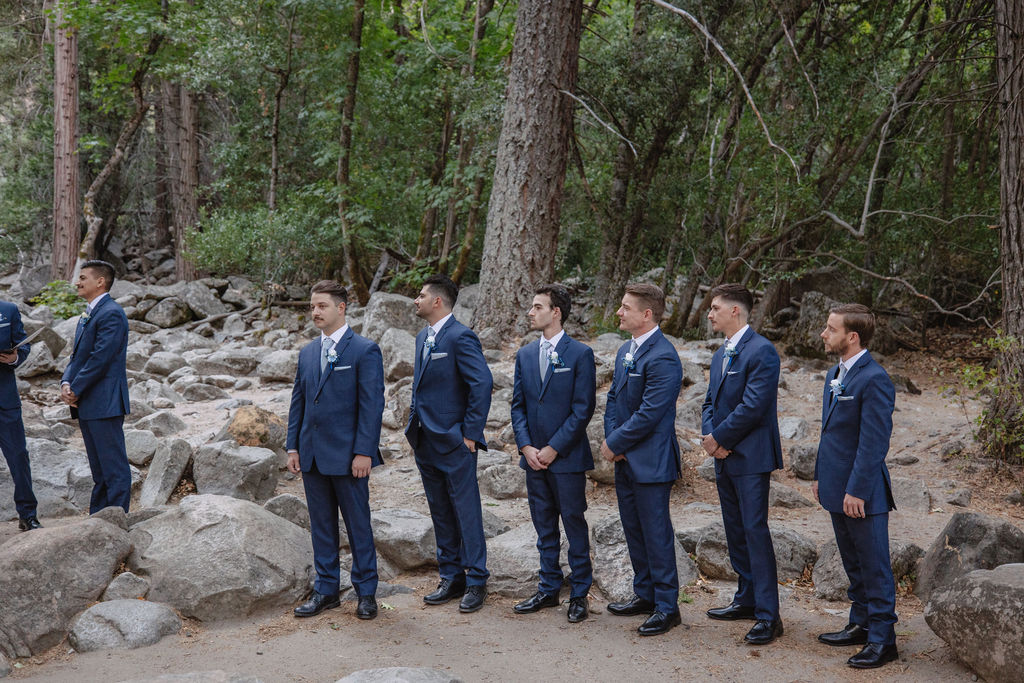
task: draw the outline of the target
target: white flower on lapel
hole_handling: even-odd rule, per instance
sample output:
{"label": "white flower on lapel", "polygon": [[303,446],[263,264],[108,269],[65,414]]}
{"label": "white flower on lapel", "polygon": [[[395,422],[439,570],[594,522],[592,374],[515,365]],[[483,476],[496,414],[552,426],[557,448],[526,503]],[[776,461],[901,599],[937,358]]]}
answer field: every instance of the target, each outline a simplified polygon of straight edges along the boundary
{"label": "white flower on lapel", "polygon": [[425,348],[431,351],[436,347],[436,343],[435,338],[432,334],[425,339],[424,344]]}
{"label": "white flower on lapel", "polygon": [[837,378],[830,381],[830,389],[834,397],[842,395],[845,389],[845,385]]}
{"label": "white flower on lapel", "polygon": [[635,366],[635,362],[633,354],[627,351],[623,359],[623,366],[628,370],[632,370]]}
{"label": "white flower on lapel", "polygon": [[333,365],[337,360],[338,356],[334,348],[331,348],[328,352],[326,358],[329,364]]}
{"label": "white flower on lapel", "polygon": [[556,351],[553,350],[548,353],[548,359],[550,363],[553,367],[563,367],[564,363],[561,358]]}

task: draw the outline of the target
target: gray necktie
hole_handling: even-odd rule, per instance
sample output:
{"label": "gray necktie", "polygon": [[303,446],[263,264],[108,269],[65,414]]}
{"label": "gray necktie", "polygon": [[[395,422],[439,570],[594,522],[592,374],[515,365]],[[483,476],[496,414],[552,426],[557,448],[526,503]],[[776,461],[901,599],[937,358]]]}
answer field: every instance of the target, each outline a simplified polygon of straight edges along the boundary
{"label": "gray necktie", "polygon": [[321,357],[320,364],[321,373],[323,373],[328,363],[328,354],[330,350],[334,345],[334,340],[328,337],[322,341]]}
{"label": "gray necktie", "polygon": [[630,356],[634,358],[638,349],[638,343],[634,338],[631,342],[631,345],[629,351]]}
{"label": "gray necktie", "polygon": [[551,348],[551,344],[545,339],[543,339],[540,345],[540,377],[542,382],[546,376],[550,362],[549,355]]}
{"label": "gray necktie", "polygon": [[723,351],[722,372],[723,376],[725,375],[730,364],[731,356],[727,353],[730,348],[732,348],[731,341],[727,340]]}
{"label": "gray necktie", "polygon": [[845,363],[840,363],[838,377],[840,384],[842,384],[847,374],[848,370]]}
{"label": "gray necktie", "polygon": [[426,335],[421,353],[421,361],[426,361],[431,351],[428,345],[427,340],[434,336],[433,328],[428,327]]}

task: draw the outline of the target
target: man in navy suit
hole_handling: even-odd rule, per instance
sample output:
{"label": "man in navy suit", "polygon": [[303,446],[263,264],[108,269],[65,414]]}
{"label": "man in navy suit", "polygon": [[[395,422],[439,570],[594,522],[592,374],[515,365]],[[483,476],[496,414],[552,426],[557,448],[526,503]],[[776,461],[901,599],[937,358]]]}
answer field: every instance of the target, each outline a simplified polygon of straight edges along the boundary
{"label": "man in navy suit", "polygon": [[486,548],[477,475],[477,449],[487,449],[483,432],[490,406],[492,386],[492,376],[484,358],[479,340],[474,332],[454,319],[451,312],[458,294],[458,286],[444,274],[428,277],[414,302],[417,315],[429,324],[417,335],[412,400],[406,434],[420,472],[434,528],[440,579],[437,589],[423,598],[427,604],[436,605],[461,597],[459,610],[465,613],[474,612],[483,607],[489,573],[486,568]]}
{"label": "man in navy suit", "polygon": [[37,502],[33,492],[30,465],[22,416],[20,400],[14,370],[27,359],[31,347],[27,344],[16,349],[16,345],[25,340],[26,335],[18,308],[12,303],[0,300],[0,447],[10,470],[14,485],[14,499],[19,521],[19,530],[25,531],[42,527],[36,516]]}
{"label": "man in navy suit", "polygon": [[124,416],[131,411],[126,372],[126,352],[128,340],[128,322],[123,310],[108,294],[115,278],[114,269],[109,263],[92,259],[82,265],[76,285],[78,295],[88,302],[86,310],[79,320],[70,361],[62,376],[61,398],[71,409],[72,417],[79,420],[94,484],[90,504],[90,514],[110,506],[119,506],[128,511],[131,493],[131,475],[126,452],[123,428]]}
{"label": "man in navy suit", "polygon": [[822,428],[815,469],[814,493],[822,506],[829,511],[838,547],[850,584],[848,595],[852,602],[848,625],[841,631],[819,635],[817,640],[833,646],[864,645],[862,650],[847,661],[853,668],[876,668],[898,658],[894,627],[897,620],[895,609],[895,585],[889,552],[888,512],[895,508],[885,458],[889,448],[895,399],[894,387],[888,375],[867,350],[875,329],[875,317],[867,307],[857,304],[844,304],[831,309],[825,329],[821,333],[826,351],[840,356],[840,363],[827,373],[823,395]]}
{"label": "man in navy suit", "polygon": [[730,605],[706,611],[709,618],[724,620],[752,619],[756,622],[744,638],[746,642],[758,645],[770,643],[783,633],[779,604],[776,560],[767,520],[771,471],[782,468],[781,446],[777,415],[777,393],[780,371],[780,360],[775,347],[746,324],[754,300],[747,288],[737,284],[725,284],[714,287],[708,295],[712,300],[708,316],[714,331],[725,333],[727,340],[712,357],[708,391],[702,410],[703,448],[715,458],[716,480],[731,564],[738,576],[738,587]]}
{"label": "man in navy suit", "polygon": [[288,469],[297,475],[301,470],[309,514],[317,578],[311,598],[293,611],[296,617],[309,617],[339,606],[340,570],[338,512],[340,508],[352,552],[351,582],[358,596],[356,616],[361,619],[373,619],[379,612],[375,598],[378,578],[369,504],[369,476],[372,467],[382,464],[379,443],[384,405],[384,384],[382,354],[377,344],[353,332],[346,322],[347,290],[337,282],[327,280],[316,283],[311,290],[310,309],[314,325],[322,332],[319,338],[306,345],[300,353],[289,413],[287,439]]}
{"label": "man in navy suit", "polygon": [[619,615],[650,614],[637,631],[644,636],[662,634],[681,623],[678,605],[679,585],[675,551],[676,542],[669,512],[670,495],[674,481],[681,475],[680,451],[675,432],[676,403],[682,383],[682,369],[678,354],[658,327],[664,312],[664,294],[659,287],[647,284],[627,285],[619,310],[620,328],[632,334],[632,340],[621,347],[617,354],[612,385],[608,393],[604,422],[605,439],[601,447],[601,455],[615,464],[615,484],[620,516],[634,573],[634,596],[628,601],[608,604],[609,612]]}
{"label": "man in navy suit", "polygon": [[588,617],[587,596],[593,582],[588,527],[584,514],[587,508],[585,472],[595,467],[586,430],[595,408],[596,371],[592,349],[567,335],[561,326],[571,311],[571,296],[564,286],[552,284],[537,288],[529,314],[531,329],[541,331],[542,337],[520,349],[516,356],[511,414],[517,445],[521,454],[520,466],[525,469],[530,512],[538,537],[537,545],[540,556],[540,579],[537,594],[513,606],[516,613],[523,614],[558,605],[563,576],[559,562],[560,538],[558,521],[560,516],[568,539],[571,593],[567,618],[573,624]]}

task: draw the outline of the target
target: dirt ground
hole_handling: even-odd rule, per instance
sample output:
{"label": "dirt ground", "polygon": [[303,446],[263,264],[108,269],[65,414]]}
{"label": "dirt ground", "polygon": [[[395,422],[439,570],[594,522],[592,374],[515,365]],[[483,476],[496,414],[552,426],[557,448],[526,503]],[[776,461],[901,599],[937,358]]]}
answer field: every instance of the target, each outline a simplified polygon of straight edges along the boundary
{"label": "dirt ground", "polygon": [[[785,635],[770,646],[752,648],[741,641],[750,623],[713,622],[703,615],[707,608],[728,603],[735,586],[725,581],[702,581],[686,589],[689,603],[681,605],[683,626],[659,637],[641,638],[635,631],[642,618],[610,616],[597,589],[592,595],[592,617],[579,624],[567,624],[564,606],[524,617],[512,614],[513,600],[490,595],[483,611],[462,616],[455,603],[427,608],[420,599],[436,585],[435,573],[399,575],[388,582],[413,588],[414,592],[381,598],[381,614],[371,623],[356,620],[352,601],[306,621],[293,618],[289,610],[211,624],[188,621],[182,632],[150,647],[125,651],[74,654],[66,642],[39,656],[14,662],[13,680],[104,682],[161,674],[220,669],[256,675],[265,681],[332,681],[359,669],[393,666],[425,666],[446,670],[468,681],[594,680],[837,681],[977,681],[925,623],[921,601],[902,588],[898,603],[900,661],[877,671],[853,671],[844,662],[857,648],[831,648],[815,641],[817,633],[839,629],[846,624],[847,604],[816,599],[809,581],[790,582],[780,588]],[[1024,507],[1009,505],[1002,498],[1021,486],[1021,470],[999,469],[965,455],[943,460],[939,448],[957,438],[971,444],[970,418],[979,408],[970,398],[963,404],[950,389],[953,363],[934,356],[903,353],[882,360],[886,369],[910,378],[924,393],[918,396],[899,392],[890,457],[916,455],[919,463],[890,467],[893,476],[922,480],[933,495],[931,512],[896,511],[890,517],[890,537],[928,548],[957,508],[945,504],[943,494],[953,488],[969,488],[974,495],[969,508],[1002,517],[1024,528]],[[809,425],[805,443],[817,441],[823,372],[806,362],[784,359],[786,388],[779,391],[780,417],[802,416]],[[375,508],[402,507],[428,513],[413,461],[408,455],[390,460],[372,473],[371,505]],[[718,514],[691,503],[718,504],[714,485],[697,477],[693,468],[703,459],[695,449],[685,454],[684,476],[673,492],[673,518],[677,526],[700,526],[718,520]],[[827,513],[817,508],[771,509],[769,520],[797,531],[820,544],[832,538]],[[190,425],[189,439],[198,444],[215,434],[229,415],[211,404],[181,404],[175,409]],[[288,388],[282,385],[233,393],[280,414],[286,413]],[[483,504],[514,526],[530,520],[526,500],[485,500]],[[596,520],[616,510],[611,486],[591,486],[588,517]],[[813,500],[810,485],[787,470],[776,473],[777,479]],[[281,481],[277,491],[302,495],[301,481]],[[0,523],[0,543],[17,533],[16,523]],[[400,442],[401,433],[387,433],[384,438]],[[495,368],[511,375],[510,362]],[[45,525],[72,521],[43,519]]]}

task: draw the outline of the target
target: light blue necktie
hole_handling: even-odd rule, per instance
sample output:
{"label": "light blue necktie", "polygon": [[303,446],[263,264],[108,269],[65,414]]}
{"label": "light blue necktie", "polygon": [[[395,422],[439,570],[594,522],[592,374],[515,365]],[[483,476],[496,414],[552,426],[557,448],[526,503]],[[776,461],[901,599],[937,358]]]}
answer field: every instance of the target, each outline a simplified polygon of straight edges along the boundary
{"label": "light blue necktie", "polygon": [[328,354],[331,348],[335,345],[334,340],[328,337],[322,341],[322,345],[320,365],[321,373],[323,373],[327,366],[328,362]]}
{"label": "light blue necktie", "polygon": [[727,352],[732,348],[731,340],[727,340],[723,351],[722,372],[723,376],[726,374],[732,358]]}
{"label": "light blue necktie", "polygon": [[428,345],[428,341],[430,338],[435,336],[432,328],[428,326],[427,331],[427,335],[426,335],[421,353],[421,360],[425,362],[432,351]]}
{"label": "light blue necktie", "polygon": [[547,373],[550,361],[549,356],[551,345],[546,339],[543,339],[540,345],[540,375],[541,381],[543,381]]}

